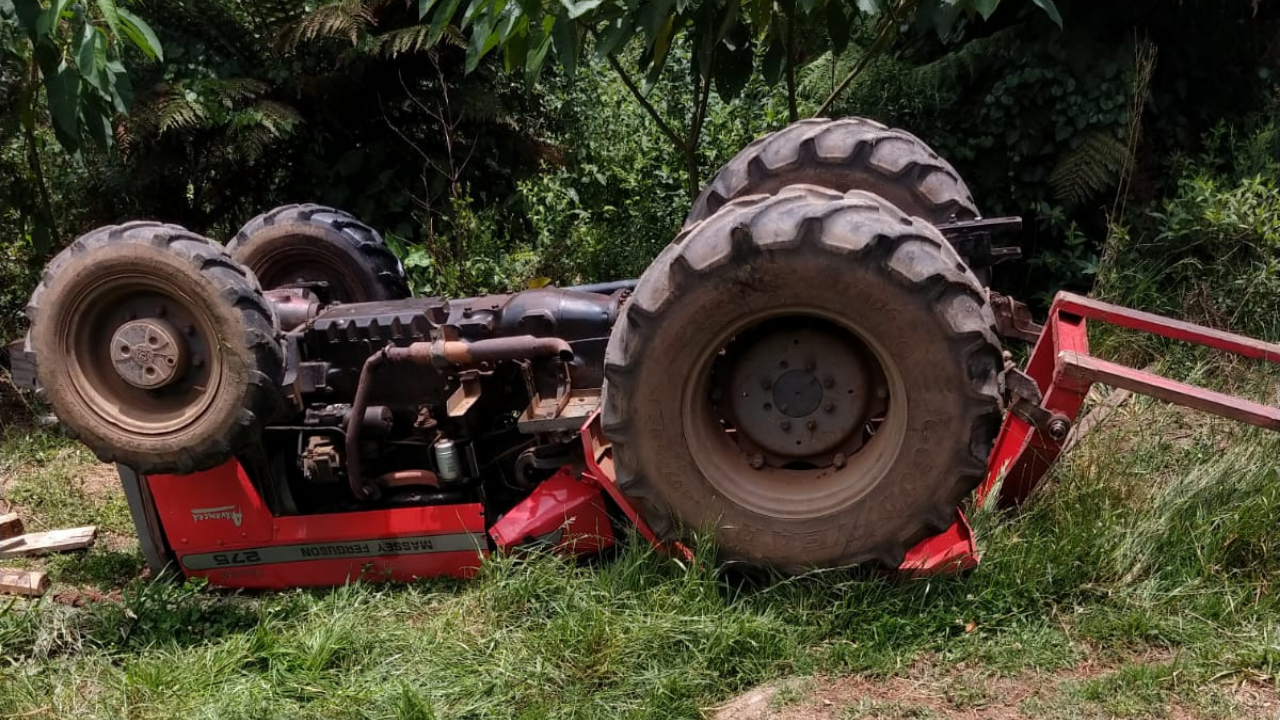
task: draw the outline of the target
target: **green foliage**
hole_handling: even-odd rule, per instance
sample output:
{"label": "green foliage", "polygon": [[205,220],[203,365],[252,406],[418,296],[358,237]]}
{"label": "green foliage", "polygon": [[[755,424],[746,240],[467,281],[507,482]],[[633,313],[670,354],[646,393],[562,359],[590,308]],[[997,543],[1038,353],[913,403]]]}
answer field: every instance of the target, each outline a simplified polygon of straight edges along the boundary
{"label": "green foliage", "polygon": [[[1062,462],[1045,487],[1019,515],[974,512],[984,563],[972,574],[895,582],[876,574],[843,571],[753,582],[717,573],[705,549],[687,566],[652,551],[635,537],[609,562],[587,565],[555,557],[490,557],[474,580],[241,595],[164,582],[128,584],[120,595],[78,608],[19,600],[0,616],[0,706],[15,714],[46,708],[51,716],[113,717],[124,707],[146,708],[145,717],[400,717],[400,712],[483,718],[691,718],[758,683],[787,677],[860,673],[866,677],[903,676],[919,683],[923,673],[960,667],[964,676],[1028,678],[1042,688],[1061,670],[1070,682],[1049,716],[1159,716],[1211,694],[1228,693],[1243,679],[1274,685],[1280,677],[1279,598],[1270,590],[1280,566],[1272,519],[1280,508],[1273,458],[1280,446],[1270,433],[1243,431],[1227,421],[1188,423],[1185,415],[1154,403],[1120,409]],[[1126,661],[1150,655],[1173,659],[1140,668]],[[890,708],[863,706],[865,718]]]}
{"label": "green foliage", "polygon": [[1275,179],[1280,169],[1280,138],[1272,121],[1266,119],[1248,133],[1231,133],[1223,126],[1209,135],[1203,154],[1174,163],[1177,175],[1168,195],[1148,213],[1135,213],[1113,232],[1107,252],[1109,256],[1098,289],[1108,297],[1149,310],[1183,316],[1188,319],[1272,339],[1280,336],[1280,195]]}
{"label": "green foliage", "polygon": [[1051,172],[1048,179],[1056,199],[1070,207],[1078,206],[1112,188],[1117,180],[1128,155],[1126,145],[1113,135],[1103,131],[1095,131],[1082,137],[1078,145],[1062,154]]}
{"label": "green foliage", "polygon": [[414,293],[424,296],[460,297],[521,290],[537,275],[537,256],[526,243],[513,235],[507,222],[514,220],[495,207],[477,210],[473,199],[463,188],[457,196],[448,199],[448,207],[431,218],[423,241],[412,244],[392,234],[386,239],[401,258]]}
{"label": "green foliage", "polygon": [[[113,142],[112,117],[126,112],[132,99],[132,88],[123,60],[124,39],[152,60],[163,60],[162,47],[155,33],[144,20],[112,0],[97,0],[91,5],[54,0],[46,6],[39,0],[7,0],[0,4],[0,22],[17,26],[26,42],[17,43],[10,38],[3,49],[5,53],[28,58],[43,81],[52,126],[61,145],[73,156],[80,157],[86,134],[100,148],[109,150]],[[34,88],[27,88],[27,97],[20,111],[24,126],[34,127]]]}

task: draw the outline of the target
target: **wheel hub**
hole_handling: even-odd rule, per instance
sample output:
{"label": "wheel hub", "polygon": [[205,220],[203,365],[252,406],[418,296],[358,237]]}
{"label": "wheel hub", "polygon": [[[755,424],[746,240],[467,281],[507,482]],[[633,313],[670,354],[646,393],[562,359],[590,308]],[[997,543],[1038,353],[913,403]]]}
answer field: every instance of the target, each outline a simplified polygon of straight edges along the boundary
{"label": "wheel hub", "polygon": [[826,466],[835,463],[838,454],[855,452],[861,445],[863,429],[867,420],[871,383],[861,349],[833,328],[803,327],[776,327],[757,337],[746,339],[746,344],[733,352],[729,360],[728,387],[731,400],[728,418],[748,449],[757,448],[769,459],[768,464],[780,466],[799,461]]}
{"label": "wheel hub", "polygon": [[147,318],[130,321],[120,326],[112,336],[110,353],[115,371],[122,380],[135,387],[148,390],[158,389],[174,383],[185,370],[188,352],[182,336],[172,324],[160,318]]}

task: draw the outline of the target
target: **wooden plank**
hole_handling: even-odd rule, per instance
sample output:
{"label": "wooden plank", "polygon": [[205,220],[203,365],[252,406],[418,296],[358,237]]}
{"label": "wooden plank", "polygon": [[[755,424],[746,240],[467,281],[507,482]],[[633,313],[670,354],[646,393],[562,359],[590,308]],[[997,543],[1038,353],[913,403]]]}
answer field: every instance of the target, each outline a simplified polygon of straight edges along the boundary
{"label": "wooden plank", "polygon": [[96,526],[84,527],[26,534],[7,540],[0,541],[0,559],[82,549],[93,543],[96,533]]}
{"label": "wooden plank", "polygon": [[0,568],[0,593],[30,596],[42,596],[48,588],[50,583],[45,573],[38,571],[34,571],[5,568]]}
{"label": "wooden plank", "polygon": [[23,534],[24,527],[19,517],[13,513],[0,515],[0,540],[8,539]]}

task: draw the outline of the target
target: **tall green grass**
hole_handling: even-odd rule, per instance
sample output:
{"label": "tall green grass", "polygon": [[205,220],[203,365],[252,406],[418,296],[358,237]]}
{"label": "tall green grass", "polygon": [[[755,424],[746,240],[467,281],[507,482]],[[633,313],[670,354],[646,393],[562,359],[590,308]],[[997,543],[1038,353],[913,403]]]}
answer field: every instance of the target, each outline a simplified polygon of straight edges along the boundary
{"label": "tall green grass", "polygon": [[[56,717],[691,718],[740,690],[772,678],[820,673],[899,674],[919,660],[999,674],[1063,671],[1088,658],[1116,663],[1119,673],[1151,675],[1150,691],[1126,699],[1150,710],[1174,698],[1191,702],[1225,679],[1246,678],[1276,684],[1280,678],[1280,606],[1272,585],[1280,571],[1278,439],[1223,423],[1191,424],[1190,436],[1164,432],[1186,424],[1184,414],[1147,401],[1133,401],[1080,446],[1020,516],[977,513],[984,563],[969,575],[912,581],[842,571],[763,581],[720,576],[706,557],[686,567],[635,543],[610,562],[584,565],[549,557],[491,559],[472,583],[427,582],[409,586],[350,586],[329,591],[235,596],[192,585],[134,583],[121,600],[72,609],[49,601],[14,603],[0,618],[0,707],[10,714],[40,711]],[[1101,680],[1073,691],[1071,702],[1098,704],[1107,693]],[[1154,649],[1171,658],[1168,665],[1125,669],[1134,657]]]}

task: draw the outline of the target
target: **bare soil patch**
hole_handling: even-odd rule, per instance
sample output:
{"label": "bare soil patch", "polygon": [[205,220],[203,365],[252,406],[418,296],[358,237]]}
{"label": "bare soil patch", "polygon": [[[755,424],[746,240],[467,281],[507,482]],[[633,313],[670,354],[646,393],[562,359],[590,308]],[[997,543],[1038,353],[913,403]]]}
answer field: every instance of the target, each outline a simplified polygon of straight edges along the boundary
{"label": "bare soil patch", "polygon": [[[1072,695],[1072,688],[1117,669],[1113,664],[1087,661],[1072,668],[1054,672],[1030,672],[1007,677],[978,668],[960,666],[945,668],[919,662],[904,676],[884,677],[859,676],[794,678],[758,686],[707,712],[711,720],[1105,720],[1116,716],[1104,707]],[[1272,684],[1239,680],[1204,689],[1220,697],[1223,703],[1207,703],[1205,708],[1194,708],[1176,700],[1131,717],[1176,720],[1277,720],[1280,716],[1280,694]],[[1141,662],[1161,662],[1157,654],[1137,660]]]}

